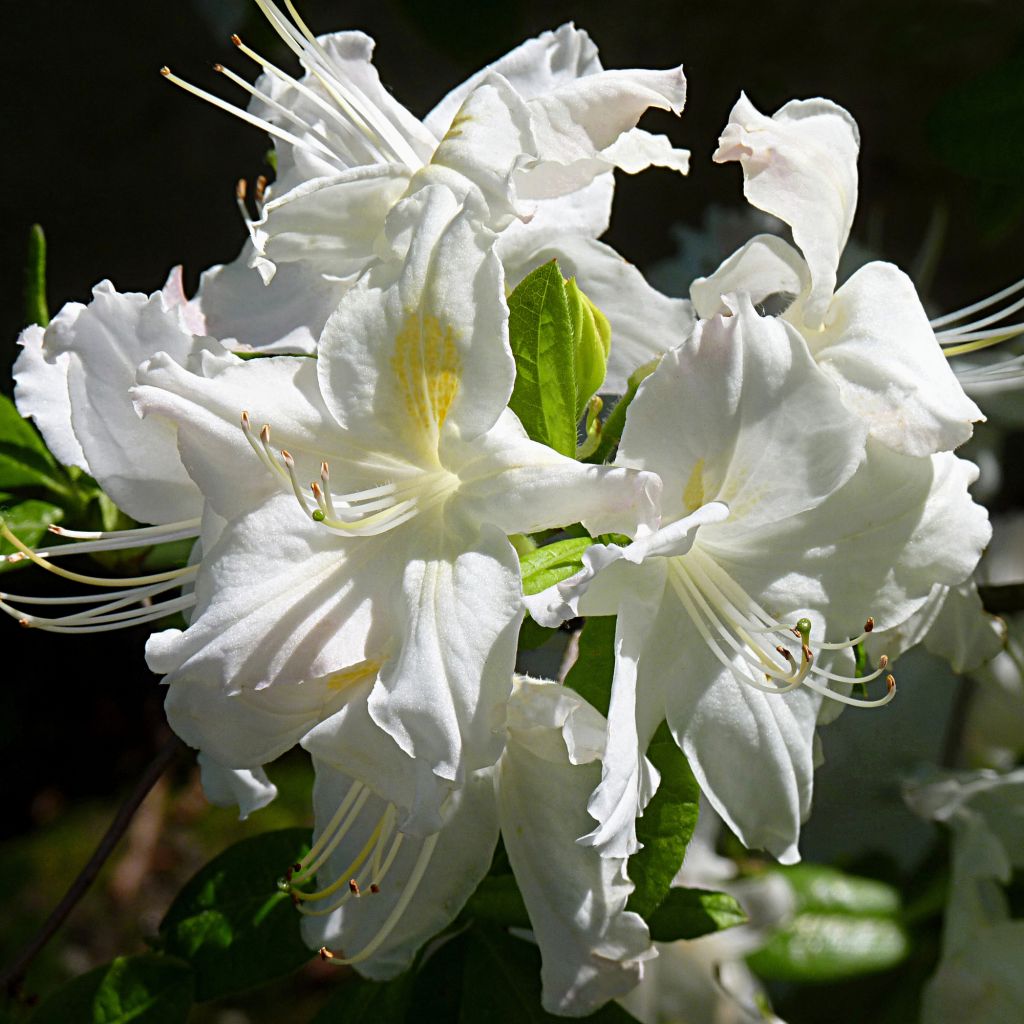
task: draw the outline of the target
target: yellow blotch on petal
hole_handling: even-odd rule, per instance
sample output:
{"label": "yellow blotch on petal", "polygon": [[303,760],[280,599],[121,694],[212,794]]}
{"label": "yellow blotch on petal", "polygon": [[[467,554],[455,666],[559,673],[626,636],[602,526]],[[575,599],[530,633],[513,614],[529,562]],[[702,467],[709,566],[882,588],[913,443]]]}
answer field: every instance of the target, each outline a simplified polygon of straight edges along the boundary
{"label": "yellow blotch on petal", "polygon": [[382,664],[380,660],[367,660],[330,674],[326,678],[326,684],[329,689],[340,691],[364,681],[368,678],[376,675]]}
{"label": "yellow blotch on petal", "polygon": [[704,459],[700,458],[694,465],[683,492],[683,503],[687,514],[695,511],[705,503],[703,474],[704,466]]}
{"label": "yellow blotch on petal", "polygon": [[461,375],[461,360],[455,344],[455,335],[452,327],[441,323],[436,317],[411,313],[396,338],[396,350],[391,362],[411,420],[429,432],[443,425],[451,405],[458,391]]}

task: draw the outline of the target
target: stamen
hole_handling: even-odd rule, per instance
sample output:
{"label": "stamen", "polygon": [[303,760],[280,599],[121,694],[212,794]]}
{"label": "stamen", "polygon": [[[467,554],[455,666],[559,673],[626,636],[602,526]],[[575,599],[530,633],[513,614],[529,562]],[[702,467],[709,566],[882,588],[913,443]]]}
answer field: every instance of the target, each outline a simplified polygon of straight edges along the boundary
{"label": "stamen", "polygon": [[295,467],[294,459],[287,450],[281,449],[281,457],[287,470],[290,482],[297,501],[303,509],[307,516],[313,517],[313,511],[306,500],[299,485]]}
{"label": "stamen", "polygon": [[982,310],[1024,289],[1024,277],[1011,285],[984,299],[947,314],[930,320],[930,324],[933,329],[939,328]]}
{"label": "stamen", "polygon": [[[77,540],[95,540],[116,539],[130,535],[137,538],[161,537],[168,532],[191,529],[197,534],[201,523],[200,517],[161,525],[145,527],[137,527],[127,530],[105,531],[77,531],[57,525],[49,525],[48,531],[57,535]],[[155,544],[160,541],[150,541]]]}

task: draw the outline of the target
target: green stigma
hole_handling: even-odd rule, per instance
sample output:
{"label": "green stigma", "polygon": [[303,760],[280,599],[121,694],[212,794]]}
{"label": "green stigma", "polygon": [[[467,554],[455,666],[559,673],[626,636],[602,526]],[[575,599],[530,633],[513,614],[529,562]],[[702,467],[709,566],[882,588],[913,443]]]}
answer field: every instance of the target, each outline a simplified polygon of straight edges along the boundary
{"label": "green stigma", "polygon": [[315,509],[312,513],[312,519],[317,522],[322,522],[325,520],[326,516],[324,511],[320,509]]}
{"label": "green stigma", "polygon": [[797,631],[800,635],[801,639],[804,644],[809,644],[812,625],[810,618],[805,617],[798,620],[795,627]]}

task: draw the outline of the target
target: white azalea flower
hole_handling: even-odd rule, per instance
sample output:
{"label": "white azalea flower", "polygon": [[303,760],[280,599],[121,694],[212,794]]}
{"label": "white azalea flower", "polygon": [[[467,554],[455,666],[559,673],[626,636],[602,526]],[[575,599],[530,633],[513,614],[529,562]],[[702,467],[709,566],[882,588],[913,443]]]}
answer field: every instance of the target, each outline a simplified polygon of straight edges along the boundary
{"label": "white azalea flower", "polygon": [[[354,965],[370,978],[390,978],[405,969],[421,944],[452,922],[488,870],[500,831],[542,955],[543,1005],[549,1012],[579,1016],[628,991],[640,980],[642,963],[654,955],[644,920],[624,908],[632,887],[625,875],[625,861],[606,859],[574,842],[586,820],[586,797],[598,780],[605,733],[604,718],[574,692],[554,683],[518,677],[503,710],[502,752],[496,767],[477,772],[446,799],[439,830],[422,838],[401,830],[402,792],[414,792],[417,767],[367,715],[365,700],[355,701],[311,732],[302,743],[313,753],[317,774],[314,799],[317,820],[313,847],[289,879],[302,914],[306,940],[329,958]],[[316,876],[324,885],[316,893],[302,890]]]}
{"label": "white azalea flower", "polygon": [[347,294],[326,326],[317,359],[282,357],[241,362],[204,378],[163,355],[141,370],[135,401],[144,414],[177,422],[181,457],[223,527],[204,551],[190,627],[154,636],[147,649],[151,668],[168,676],[170,721],[183,738],[233,768],[256,768],[296,742],[308,729],[343,705],[358,682],[375,681],[368,699],[370,716],[424,771],[415,811],[421,829],[436,825],[439,802],[470,773],[493,763],[502,749],[494,716],[508,692],[522,612],[518,559],[506,536],[584,520],[598,532],[651,520],[658,481],[651,474],[581,465],[529,440],[507,405],[514,377],[500,264],[493,252],[493,238],[447,189],[432,188],[409,200],[420,221],[399,277],[382,289],[365,280]]}
{"label": "white azalea flower", "polygon": [[175,83],[265,129],[275,138],[279,179],[260,198],[260,217],[249,225],[256,248],[252,263],[268,282],[280,268],[296,262],[337,282],[351,282],[389,250],[383,224],[397,201],[432,183],[443,183],[460,194],[475,189],[485,200],[484,220],[495,230],[508,229],[498,248],[512,286],[551,254],[565,261],[588,295],[610,319],[623,355],[612,354],[608,388],[623,390],[629,373],[653,354],[649,338],[654,317],[665,335],[682,337],[692,321],[688,303],[659,295],[616,252],[594,241],[608,226],[615,167],[633,174],[653,164],[686,173],[689,154],[634,126],[649,106],[680,112],[686,96],[682,71],[603,71],[590,38],[569,24],[528,41],[450,92],[421,123],[384,89],[371,62],[373,41],[360,32],[342,32],[314,38],[290,3],[291,22],[275,4],[262,0],[258,5],[303,66],[304,76],[295,80],[235,37],[239,50],[259,64],[264,73],[254,86],[219,64],[216,68],[253,96],[249,112],[239,110],[163,71]]}
{"label": "white azalea flower", "polygon": [[1024,769],[1001,775],[993,771],[932,773],[904,784],[904,795],[911,808],[922,817],[945,824],[953,831],[952,872],[939,967],[924,991],[921,1024],[951,1024],[965,1020],[987,1024],[1021,1019],[1024,1009],[1024,977],[1019,968],[1024,959],[1024,922],[1012,918],[1002,888],[1010,882],[1013,870],[1024,868]]}
{"label": "white azalea flower", "polygon": [[[722,295],[745,291],[755,304],[780,293],[793,298],[783,317],[801,332],[816,360],[837,384],[846,407],[864,419],[872,436],[899,453],[921,456],[954,448],[971,437],[972,423],[985,417],[966,395],[949,365],[939,341],[910,279],[891,263],[873,262],[861,268],[836,292],[837,270],[856,207],[859,134],[852,116],[826,99],[791,101],[769,118],[742,96],[733,109],[714,158],[717,162],[738,161],[744,170],[744,193],[751,204],[789,224],[802,257],[788,243],[771,235],[758,235],[731,256],[709,277],[695,280],[690,291],[697,316],[708,317],[722,310]],[[967,336],[962,331],[941,340],[951,343]]]}
{"label": "white azalea flower", "polygon": [[[813,741],[822,695],[847,704],[886,703],[894,691],[874,702],[849,696],[850,676],[825,668],[820,661],[861,641],[869,615],[883,628],[903,621],[925,601],[935,581],[957,584],[971,572],[989,535],[986,515],[966,494],[974,467],[949,455],[920,459],[898,454],[869,439],[865,458],[864,423],[843,407],[834,383],[818,369],[797,331],[780,319],[759,317],[745,298],[728,298],[731,315],[700,322],[687,342],[667,354],[639,390],[628,415],[617,464],[655,470],[664,481],[663,520],[657,533],[640,532],[628,547],[591,546],[581,573],[528,601],[534,617],[548,624],[576,614],[618,614],[609,742],[602,783],[589,807],[599,824],[586,840],[619,855],[636,849],[634,821],[655,785],[638,757],[664,717],[714,808],[748,846],[766,848],[784,862],[795,861],[800,823],[809,811],[814,760]],[[887,673],[885,658],[865,683]]]}

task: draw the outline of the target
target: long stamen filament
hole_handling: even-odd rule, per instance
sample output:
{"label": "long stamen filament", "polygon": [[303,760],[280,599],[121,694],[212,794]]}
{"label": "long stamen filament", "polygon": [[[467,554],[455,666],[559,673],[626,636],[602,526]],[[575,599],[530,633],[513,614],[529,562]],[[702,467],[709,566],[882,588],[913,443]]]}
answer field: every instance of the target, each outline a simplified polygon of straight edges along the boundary
{"label": "long stamen filament", "polygon": [[945,326],[987,308],[1024,289],[1024,277],[1016,282],[996,293],[986,298],[971,304],[960,309],[930,320],[930,324],[934,330]]}

